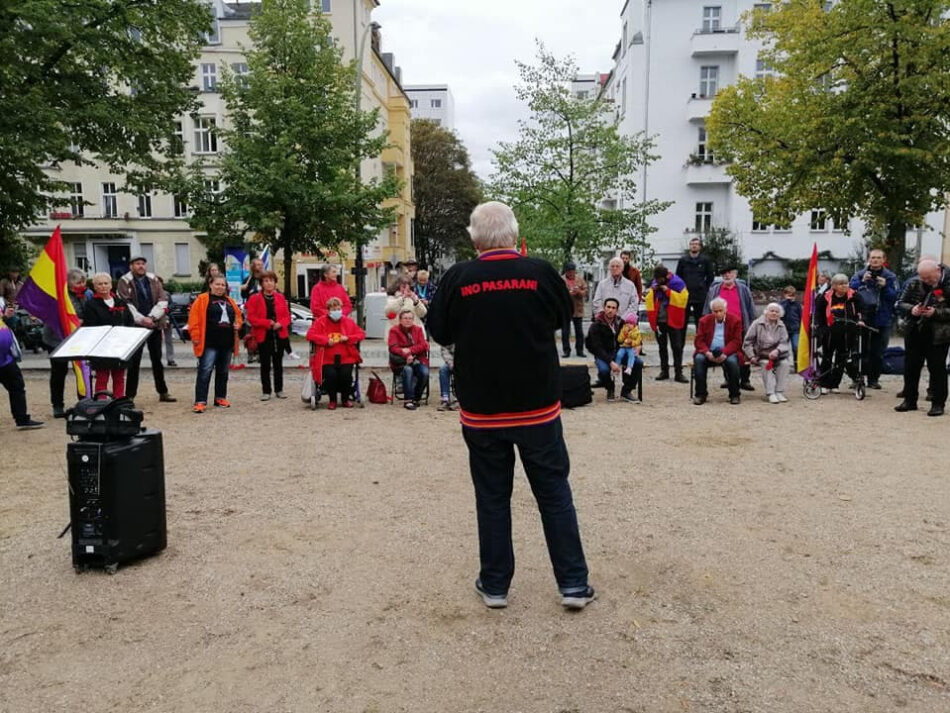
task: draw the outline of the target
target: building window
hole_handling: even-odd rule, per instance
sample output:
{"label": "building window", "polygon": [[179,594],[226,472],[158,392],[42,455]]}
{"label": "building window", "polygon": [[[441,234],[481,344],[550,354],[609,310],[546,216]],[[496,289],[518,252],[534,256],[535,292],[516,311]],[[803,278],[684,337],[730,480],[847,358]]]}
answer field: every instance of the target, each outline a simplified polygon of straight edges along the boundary
{"label": "building window", "polygon": [[718,32],[721,28],[721,6],[703,6],[702,33]]}
{"label": "building window", "polygon": [[627,22],[624,22],[622,28],[621,54],[621,57],[625,56],[628,43],[628,26]]}
{"label": "building window", "polygon": [[772,4],[768,2],[764,2],[762,3],[755,3],[753,6],[753,10],[756,12],[770,12],[772,8]]}
{"label": "building window", "polygon": [[695,225],[695,232],[704,234],[710,231],[712,227],[712,220],[713,202],[696,202]]}
{"label": "building window", "polygon": [[90,265],[87,255],[86,244],[82,242],[73,243],[74,263],[76,267],[84,272],[88,275],[90,270]]}
{"label": "building window", "polygon": [[712,163],[713,159],[713,155],[707,144],[707,133],[705,127],[698,127],[697,135],[698,133],[697,149],[696,154],[702,163]]}
{"label": "building window", "polygon": [[138,196],[138,214],[140,218],[152,218],[152,208],[151,195],[147,193]]}
{"label": "building window", "polygon": [[74,219],[84,217],[84,201],[81,183],[69,183],[69,189],[70,211]]}
{"label": "building window", "polygon": [[217,143],[215,131],[216,121],[215,117],[200,117],[195,120],[194,141],[194,151],[197,153],[217,153]]}
{"label": "building window", "polygon": [[769,76],[773,76],[774,72],[768,62],[760,57],[756,61],[756,67],[755,78],[760,79]]}
{"label": "building window", "polygon": [[184,142],[183,121],[175,121],[173,124],[173,135],[172,142],[170,149],[172,155],[183,155],[184,151]]}
{"label": "building window", "polygon": [[701,66],[700,75],[699,98],[711,98],[715,96],[718,91],[719,70],[719,66]]}
{"label": "building window", "polygon": [[190,260],[190,243],[175,243],[175,275],[185,276],[190,274],[191,263]]}
{"label": "building window", "polygon": [[217,179],[206,179],[203,181],[204,189],[208,195],[209,194],[211,202],[217,202],[217,197],[221,194],[220,181]]}
{"label": "building window", "polygon": [[212,18],[212,26],[210,31],[205,34],[206,43],[210,45],[220,44],[221,42],[219,19],[214,15]]}
{"label": "building window", "polygon": [[418,99],[411,99],[410,102],[410,108],[414,108],[412,109],[418,108]]}
{"label": "building window", "polygon": [[321,11],[324,13],[331,13],[331,0],[322,0],[321,7]]}
{"label": "building window", "polygon": [[584,100],[588,99],[588,95],[589,95],[588,91],[584,90],[580,90],[576,92],[576,98],[579,100]]}
{"label": "building window", "polygon": [[625,113],[626,109],[627,89],[627,80],[628,79],[624,78],[621,87],[621,101],[620,112],[621,118]]}
{"label": "building window", "polygon": [[826,213],[824,209],[817,209],[812,211],[811,210],[810,223],[810,230],[815,231],[826,231],[827,221]]}
{"label": "building window", "polygon": [[145,258],[147,265],[151,265],[154,266],[154,247],[153,243],[140,243],[140,252],[141,256]]}
{"label": "building window", "polygon": [[231,69],[234,75],[235,83],[240,87],[247,87],[248,83],[249,68],[246,63],[231,63]]}
{"label": "building window", "polygon": [[117,206],[117,195],[115,183],[102,183],[102,217],[111,218],[117,217],[118,213]]}
{"label": "building window", "polygon": [[836,217],[833,221],[833,225],[832,232],[843,232],[849,230],[850,221],[850,217],[845,216],[843,217]]}
{"label": "building window", "polygon": [[442,100],[440,99],[432,99],[431,98],[430,103],[431,108],[437,109],[442,107]]}
{"label": "building window", "polygon": [[768,232],[770,226],[768,223],[762,222],[753,217],[752,224],[751,232],[757,233]]}
{"label": "building window", "polygon": [[213,63],[201,63],[202,85],[203,90],[212,92],[217,90],[217,65]]}
{"label": "building window", "polygon": [[189,217],[189,210],[186,202],[184,198],[175,194],[173,197],[174,211],[174,217],[179,218],[185,218]]}

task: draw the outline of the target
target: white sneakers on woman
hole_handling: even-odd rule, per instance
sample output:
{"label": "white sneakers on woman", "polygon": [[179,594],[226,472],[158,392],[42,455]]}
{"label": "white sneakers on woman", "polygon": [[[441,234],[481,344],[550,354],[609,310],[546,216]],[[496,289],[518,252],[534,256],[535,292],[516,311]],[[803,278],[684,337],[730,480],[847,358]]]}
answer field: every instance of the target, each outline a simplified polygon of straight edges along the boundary
{"label": "white sneakers on woman", "polygon": [[774,394],[769,394],[768,399],[771,404],[784,403],[788,401],[787,397],[782,393],[772,393]]}

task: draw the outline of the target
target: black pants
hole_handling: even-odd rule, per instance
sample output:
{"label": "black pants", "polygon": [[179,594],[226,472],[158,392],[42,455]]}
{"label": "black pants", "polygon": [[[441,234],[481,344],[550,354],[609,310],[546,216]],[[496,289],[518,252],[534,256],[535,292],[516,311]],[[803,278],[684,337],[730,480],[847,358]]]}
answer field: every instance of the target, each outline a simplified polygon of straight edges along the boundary
{"label": "black pants", "polygon": [[283,341],[271,330],[259,345],[258,351],[260,358],[260,371],[263,394],[271,394],[271,366],[273,363],[273,386],[275,392],[283,392],[283,374],[282,361],[284,350]]}
{"label": "black pants", "polygon": [[49,382],[50,390],[50,402],[53,407],[64,408],[64,397],[66,377],[72,363],[67,361],[50,360],[50,378]]}
{"label": "black pants", "polygon": [[500,595],[507,594],[515,568],[515,560],[512,542],[511,498],[515,472],[515,453],[517,449],[539,510],[548,551],[559,590],[564,594],[585,591],[588,583],[588,570],[581,542],[576,512],[568,479],[570,464],[561,424],[559,419],[551,423],[535,426],[488,429],[463,428],[463,437],[468,447],[471,474],[475,492],[480,556],[480,580],[486,592]]}
{"label": "black pants", "polygon": [[691,301],[687,303],[686,312],[686,320],[683,328],[684,336],[691,319],[697,328],[699,320],[703,315],[705,300],[697,302]]}
{"label": "black pants", "polygon": [[904,401],[908,403],[917,404],[921,371],[925,361],[930,375],[929,380],[933,406],[946,406],[948,391],[948,379],[946,363],[950,344],[934,344],[932,324],[921,328],[914,325],[906,331],[905,339]]}
{"label": "black pants", "polygon": [[858,378],[854,362],[851,358],[851,351],[855,344],[855,336],[846,331],[832,329],[825,333],[822,341],[823,351],[820,367],[820,385],[825,388],[838,388],[845,370],[852,379]]}
{"label": "black pants", "polygon": [[673,329],[669,327],[667,323],[657,323],[656,338],[659,352],[661,373],[668,374],[669,370],[669,355],[667,349],[668,343],[672,351],[673,361],[675,371],[679,374],[682,370],[682,360],[684,345],[684,331],[681,329]]}
{"label": "black pants", "polygon": [[571,352],[570,337],[571,324],[573,323],[575,336],[576,352],[578,356],[583,354],[584,337],[583,332],[583,317],[574,317],[563,325],[561,332],[563,352],[567,354]]}
{"label": "black pants", "polygon": [[8,392],[11,413],[17,425],[22,425],[30,421],[30,416],[27,410],[25,383],[20,370],[15,361],[5,366],[0,368],[0,383]]}
{"label": "black pants", "polygon": [[874,383],[878,382],[883,369],[883,354],[888,345],[891,327],[888,325],[869,332],[868,339],[868,350],[865,370],[868,378],[868,383]]}
{"label": "black pants", "polygon": [[333,402],[337,401],[338,394],[344,400],[348,400],[352,381],[353,364],[325,364],[323,367],[323,381],[322,388],[328,395],[329,401]]}
{"label": "black pants", "polygon": [[129,363],[126,394],[128,398],[134,399],[137,394],[141,361],[144,350],[147,346],[151,363],[157,393],[161,395],[166,394],[168,390],[164,377],[164,368],[162,363],[163,347],[163,332],[159,329],[153,329],[147,341],[133,356]]}

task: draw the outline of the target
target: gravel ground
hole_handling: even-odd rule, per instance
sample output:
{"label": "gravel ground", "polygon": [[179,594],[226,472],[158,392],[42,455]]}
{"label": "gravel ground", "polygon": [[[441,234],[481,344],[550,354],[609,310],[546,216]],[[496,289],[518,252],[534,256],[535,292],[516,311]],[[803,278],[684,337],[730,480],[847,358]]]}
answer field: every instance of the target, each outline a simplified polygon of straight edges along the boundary
{"label": "gravel ground", "polygon": [[[394,407],[309,412],[297,399],[260,403],[251,373],[232,378],[233,409],[189,414],[192,373],[181,370],[169,376],[179,404],[161,404],[145,389],[141,399],[148,425],[164,431],[169,534],[167,551],[109,574],[72,572],[67,540],[55,538],[68,519],[63,422],[32,432],[15,433],[7,413],[0,422],[0,572],[0,711],[14,713],[65,711],[301,712],[492,711],[535,713],[832,712],[950,711],[950,480],[947,476],[947,420],[891,412],[898,383],[890,378],[862,404],[846,394],[774,406],[763,402],[761,388],[734,408],[720,391],[701,409],[688,403],[686,386],[648,381],[645,405],[597,403],[563,415],[580,522],[598,601],[576,615],[560,608],[534,503],[522,477],[513,499],[518,567],[507,611],[487,611],[473,592],[477,554],[473,497],[457,417],[428,407],[413,413]],[[43,374],[33,373],[27,385],[34,416],[47,418]]]}

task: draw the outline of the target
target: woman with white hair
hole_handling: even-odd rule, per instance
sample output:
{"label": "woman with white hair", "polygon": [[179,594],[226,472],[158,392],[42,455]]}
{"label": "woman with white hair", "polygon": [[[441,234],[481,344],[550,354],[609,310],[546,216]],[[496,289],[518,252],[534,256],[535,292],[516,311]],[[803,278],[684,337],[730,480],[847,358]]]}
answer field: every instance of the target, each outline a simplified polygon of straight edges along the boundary
{"label": "woman with white hair", "polygon": [[864,327],[860,299],[849,285],[849,277],[840,273],[833,276],[830,281],[831,287],[817,298],[815,305],[814,318],[822,344],[822,355],[819,380],[822,393],[837,393],[843,375],[846,370],[852,379],[857,379],[856,360],[851,358],[850,352],[855,349],[857,338],[857,327]]}
{"label": "woman with white hair", "polygon": [[788,333],[782,319],[784,311],[780,305],[774,302],[767,305],[762,315],[755,319],[746,333],[743,342],[743,350],[750,363],[762,366],[763,383],[769,402],[773,404],[788,402],[785,394],[786,384],[790,366],[789,360],[790,348]]}

